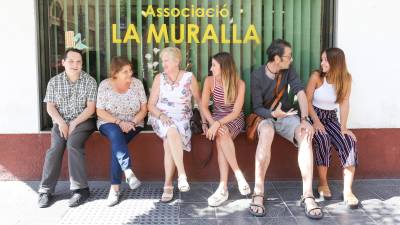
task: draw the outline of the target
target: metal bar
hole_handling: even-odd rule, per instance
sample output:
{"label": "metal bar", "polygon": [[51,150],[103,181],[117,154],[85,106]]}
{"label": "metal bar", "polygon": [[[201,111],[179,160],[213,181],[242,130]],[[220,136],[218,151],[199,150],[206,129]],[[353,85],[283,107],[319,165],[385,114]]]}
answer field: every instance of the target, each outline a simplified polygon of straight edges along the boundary
{"label": "metal bar", "polygon": [[292,44],[293,42],[293,22],[294,4],[293,0],[287,0],[285,1],[284,10],[284,39],[290,43]]}
{"label": "metal bar", "polygon": [[[176,21],[175,23],[176,18],[172,16],[170,16],[169,19],[169,26],[170,28],[172,24],[176,24]],[[169,8],[171,9],[175,8],[175,4],[176,4],[175,0],[169,0]],[[175,42],[171,41],[170,42],[169,46],[175,46]]]}
{"label": "metal bar", "polygon": [[[267,48],[271,43],[273,39],[273,0],[264,0],[263,2],[264,6],[263,15],[264,20],[263,23],[264,23],[263,28],[263,50],[267,49]],[[265,53],[264,56],[264,60],[262,61],[266,62],[267,61],[267,57]]]}
{"label": "metal bar", "polygon": [[[321,0],[312,0],[311,17],[311,49],[310,47],[311,54],[310,58],[311,62],[311,70],[318,69],[319,67],[321,44]],[[308,77],[307,75],[307,79],[308,81]]]}
{"label": "metal bar", "polygon": [[303,82],[307,80],[306,77],[308,77],[310,70],[310,52],[311,42],[310,44],[311,36],[310,34],[311,30],[311,0],[302,0],[302,48],[301,61],[302,67],[301,71],[300,76]]}
{"label": "metal bar", "polygon": [[[187,59],[186,61],[187,55],[187,41],[184,41],[180,46],[182,57],[182,62],[181,66],[185,69],[187,68]],[[186,18],[182,16],[180,16],[179,19],[179,23],[184,25],[186,31],[187,22]],[[179,3],[179,7],[181,8],[185,8],[186,6],[186,0],[180,0]]]}
{"label": "metal bar", "polygon": [[68,19],[67,15],[68,17],[68,3],[67,5],[68,0],[64,0],[63,11],[64,28],[65,33],[67,30],[68,32],[68,20],[66,19]]}
{"label": "metal bar", "polygon": [[[256,29],[257,33],[261,32],[262,30],[262,16],[259,15],[262,15],[262,0],[254,0],[252,19]],[[258,44],[253,42],[252,44],[253,56],[253,65],[252,70],[256,68],[254,67],[259,67],[262,63],[262,43]],[[250,87],[246,90],[250,92]]]}
{"label": "metal bar", "polygon": [[97,80],[99,83],[100,79],[100,36],[99,31],[100,33],[99,13],[99,0],[96,0],[95,3],[95,36],[96,54],[96,74]]}
{"label": "metal bar", "polygon": [[[120,36],[121,24],[121,17],[120,19],[121,13],[121,7],[120,0],[114,0],[116,1],[115,5],[116,13],[116,23],[117,29],[116,33],[117,37],[122,37]],[[121,44],[117,43],[119,44],[116,44],[117,50],[117,56],[120,56],[121,54]]]}
{"label": "metal bar", "polygon": [[88,73],[92,72],[90,70],[90,54],[89,29],[89,0],[85,0],[84,5],[85,24],[85,43],[88,47],[88,49],[86,51],[86,72]]}
{"label": "metal bar", "polygon": [[[238,39],[236,38],[240,37],[241,32],[241,1],[234,1],[232,2],[233,6],[233,26],[237,25],[236,26],[236,30],[234,26],[232,29],[233,37],[232,39]],[[240,74],[241,72],[241,44],[237,44],[233,43],[232,46],[232,50],[234,59],[236,64],[238,68],[237,68]],[[231,40],[234,41],[236,40]]]}
{"label": "metal bar", "polygon": [[[219,36],[220,31],[219,26],[220,19],[216,16],[214,15],[211,19],[212,24],[215,30],[216,34],[218,38],[219,41],[220,39],[220,34]],[[220,44],[213,41],[212,40],[211,47],[211,55],[214,55],[219,52],[219,50]],[[211,7],[215,9],[219,4],[219,0],[214,0],[212,1],[211,2],[212,6]],[[204,72],[203,75],[205,74]],[[208,71],[207,72],[208,74]]]}
{"label": "metal bar", "polygon": [[[192,41],[192,43],[190,43],[190,56],[191,66],[192,66],[191,70],[196,76],[198,73],[198,66],[197,68],[198,62],[197,57],[198,53],[197,48],[198,50],[198,45]],[[193,24],[197,24],[197,18],[195,17],[190,17],[190,23]],[[193,6],[197,7],[197,0],[191,0]]]}
{"label": "metal bar", "polygon": [[294,3],[294,18],[293,27],[294,32],[293,41],[293,51],[294,65],[297,72],[301,72],[301,58],[302,40],[301,42],[302,34],[302,29],[301,25],[302,21],[301,14],[301,8],[302,0],[295,0]]}
{"label": "metal bar", "polygon": [[[110,0],[105,0],[104,5],[105,3],[105,52],[106,58],[105,62],[106,66],[106,73],[109,73],[109,69],[111,61],[111,43],[110,18]],[[117,37],[119,37],[118,35]]]}
{"label": "metal bar", "polygon": [[142,0],[136,0],[136,11],[137,31],[140,38],[141,42],[140,44],[137,44],[137,51],[138,69],[137,67],[138,73],[138,79],[142,80],[143,81],[144,74],[143,65],[143,50],[144,42],[142,34]]}
{"label": "metal bar", "polygon": [[[126,27],[128,27],[131,22],[131,0],[126,0]],[[132,61],[132,41],[130,38],[127,44],[127,56],[130,61]]]}
{"label": "metal bar", "polygon": [[[244,43],[242,46],[242,55],[243,59],[242,66],[242,75],[243,79],[246,84],[246,88],[247,90],[245,93],[245,97],[244,110],[246,114],[249,114],[251,110],[250,107],[251,107],[250,102],[251,104],[250,91],[250,85],[251,63],[251,43],[247,42],[249,43]],[[251,4],[245,4],[245,2],[242,6],[243,10],[243,27],[242,36],[241,34],[242,39],[246,36],[247,29],[251,23]]]}
{"label": "metal bar", "polygon": [[[149,69],[148,64],[148,63],[152,63],[153,59],[153,43],[151,42],[147,44],[147,48],[146,52],[151,55],[152,59],[145,62],[144,63],[148,73],[147,74],[147,84],[150,89],[152,86],[153,80],[154,78],[153,69]],[[153,17],[152,16],[148,16],[147,18],[147,22],[146,24],[148,30],[149,28],[151,23],[152,25],[153,21]],[[153,4],[153,0],[148,0],[148,5],[152,5]],[[160,60],[161,62],[161,59]]]}
{"label": "metal bar", "polygon": [[74,26],[75,36],[78,32],[79,34],[79,21],[78,6],[79,2],[78,4],[78,0],[74,0],[73,4],[75,5],[73,6],[74,12]]}
{"label": "metal bar", "polygon": [[[201,82],[202,84],[205,78],[208,74],[208,51],[209,41],[205,42],[207,43],[202,43],[202,40],[200,40],[200,74],[195,74],[198,76],[196,77],[201,77]],[[208,24],[208,17],[205,16],[200,19],[200,33],[203,34],[205,33],[206,27]],[[201,8],[207,9],[208,7],[208,0],[202,0],[201,3]]]}
{"label": "metal bar", "polygon": [[274,39],[281,38],[283,38],[283,0],[275,0],[274,3]]}
{"label": "metal bar", "polygon": [[[220,31],[225,33],[224,34],[226,38],[226,40],[231,40],[231,28],[230,19],[232,15],[229,12],[229,16],[225,17],[222,18],[222,25],[223,23],[225,27],[225,31],[222,30]],[[230,48],[231,44],[229,43],[226,43],[222,44],[222,51],[226,52],[230,52]],[[230,0],[221,0],[223,1],[222,3],[223,7],[225,4],[228,8],[228,11],[231,12],[231,4]],[[220,34],[222,35],[222,33]]]}

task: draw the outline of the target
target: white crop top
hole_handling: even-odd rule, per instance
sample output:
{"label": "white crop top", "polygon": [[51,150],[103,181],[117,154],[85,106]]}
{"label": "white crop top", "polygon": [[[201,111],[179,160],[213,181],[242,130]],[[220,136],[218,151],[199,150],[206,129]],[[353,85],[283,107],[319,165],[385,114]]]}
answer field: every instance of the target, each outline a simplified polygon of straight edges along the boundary
{"label": "white crop top", "polygon": [[337,97],[334,85],[330,84],[326,81],[326,77],[324,77],[324,80],[322,85],[316,89],[315,89],[313,98],[312,103],[315,107],[325,110],[333,110],[339,107],[337,103],[335,103]]}

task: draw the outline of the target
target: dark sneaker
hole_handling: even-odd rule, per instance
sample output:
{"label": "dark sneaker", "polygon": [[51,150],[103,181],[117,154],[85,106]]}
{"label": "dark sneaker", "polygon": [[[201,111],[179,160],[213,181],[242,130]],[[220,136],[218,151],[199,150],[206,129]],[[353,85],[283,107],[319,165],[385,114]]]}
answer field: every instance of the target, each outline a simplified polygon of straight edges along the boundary
{"label": "dark sneaker", "polygon": [[53,196],[51,194],[47,193],[39,193],[38,204],[39,208],[45,208],[50,206],[52,199]]}
{"label": "dark sneaker", "polygon": [[76,207],[80,205],[86,201],[89,198],[90,194],[89,188],[86,188],[82,189],[74,190],[72,196],[69,200],[69,207]]}

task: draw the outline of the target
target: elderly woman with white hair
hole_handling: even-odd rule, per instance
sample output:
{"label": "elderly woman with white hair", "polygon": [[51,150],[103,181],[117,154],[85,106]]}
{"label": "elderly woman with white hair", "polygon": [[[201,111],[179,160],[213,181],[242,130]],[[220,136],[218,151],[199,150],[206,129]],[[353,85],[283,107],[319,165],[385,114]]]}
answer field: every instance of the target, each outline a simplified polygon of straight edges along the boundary
{"label": "elderly woman with white hair", "polygon": [[163,140],[164,152],[165,182],[161,202],[170,202],[173,198],[173,178],[176,166],[178,173],[178,188],[181,192],[185,192],[189,191],[190,187],[188,183],[183,161],[183,150],[191,151],[191,136],[190,121],[192,114],[192,96],[196,103],[200,105],[201,97],[198,83],[192,72],[188,72],[180,69],[181,57],[181,52],[178,48],[172,47],[167,47],[161,51],[160,56],[163,68],[163,72],[157,75],[154,80],[149,98],[148,107],[150,113],[149,118],[149,122],[152,126],[156,134]]}

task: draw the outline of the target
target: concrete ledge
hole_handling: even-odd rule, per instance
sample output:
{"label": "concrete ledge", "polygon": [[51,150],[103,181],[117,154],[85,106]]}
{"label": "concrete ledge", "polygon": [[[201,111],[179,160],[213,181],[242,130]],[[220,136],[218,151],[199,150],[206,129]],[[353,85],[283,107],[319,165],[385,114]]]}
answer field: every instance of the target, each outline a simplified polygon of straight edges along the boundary
{"label": "concrete ledge", "polygon": [[[0,134],[0,180],[40,180],[45,152],[50,144],[50,133],[44,132],[36,134]],[[359,159],[360,164],[356,171],[356,178],[400,178],[400,168],[399,164],[400,154],[400,129],[358,129],[354,131],[358,139]],[[144,132],[139,135],[129,145],[133,161],[134,171],[141,180],[160,181],[164,178],[162,142],[153,132]],[[202,136],[197,135],[192,138],[192,152],[184,154],[185,165],[190,181],[218,181],[219,171],[217,161],[217,153],[214,145]],[[268,179],[299,179],[300,175],[297,163],[297,151],[291,144],[280,137],[276,135],[272,148],[272,159],[267,174]],[[109,180],[110,149],[108,141],[97,132],[90,137],[87,143],[87,167],[90,180]],[[249,182],[254,180],[254,159],[256,143],[248,143],[243,132],[235,141],[237,158],[240,166]],[[332,166],[329,171],[329,177],[333,179],[341,179],[342,177],[339,160],[334,150]],[[68,179],[66,150],[64,158],[60,180]],[[203,166],[209,155],[209,151],[212,151],[211,159],[207,165]]]}

